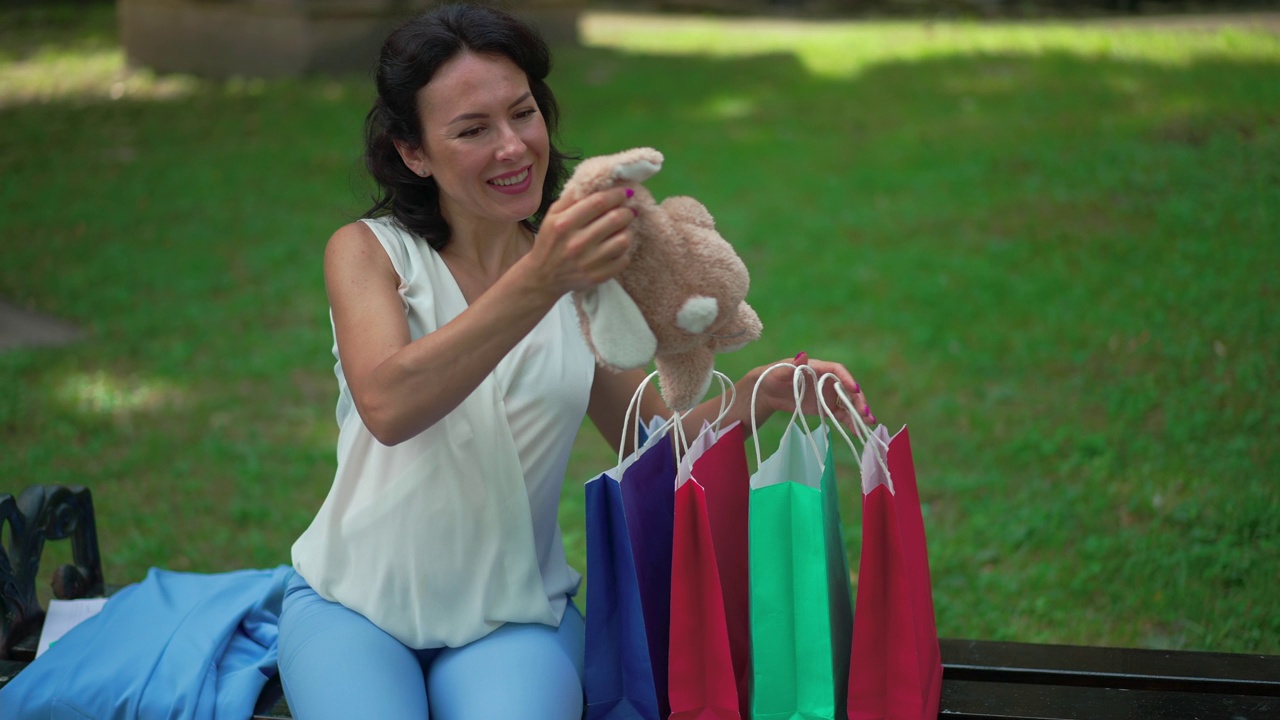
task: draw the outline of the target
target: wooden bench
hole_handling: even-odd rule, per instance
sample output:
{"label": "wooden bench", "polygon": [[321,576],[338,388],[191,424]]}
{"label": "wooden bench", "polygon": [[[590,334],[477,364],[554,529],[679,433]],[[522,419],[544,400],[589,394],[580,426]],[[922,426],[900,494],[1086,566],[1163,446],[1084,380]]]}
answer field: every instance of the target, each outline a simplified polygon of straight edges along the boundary
{"label": "wooden bench", "polygon": [[[940,717],[973,720],[1179,720],[1184,719],[1280,720],[1280,656],[1075,646],[945,639],[941,640],[944,674]],[[74,562],[54,570],[54,596],[65,599],[100,596],[112,590],[103,583],[90,491],[81,487],[41,486],[27,489],[18,498],[0,493],[0,531],[7,522],[9,542],[0,547],[0,601],[4,618],[0,633],[0,688],[33,660],[44,616],[34,591],[40,556],[46,540],[70,540]],[[255,720],[291,718],[277,677],[266,685],[253,716]]]}

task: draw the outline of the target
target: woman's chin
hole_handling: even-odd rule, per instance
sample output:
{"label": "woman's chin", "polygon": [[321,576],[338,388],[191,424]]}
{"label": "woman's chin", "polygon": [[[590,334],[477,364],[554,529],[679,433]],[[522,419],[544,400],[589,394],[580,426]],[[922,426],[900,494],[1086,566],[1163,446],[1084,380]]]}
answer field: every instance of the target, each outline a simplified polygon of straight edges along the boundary
{"label": "woman's chin", "polygon": [[541,190],[539,187],[536,195],[531,189],[529,196],[519,198],[522,201],[512,206],[510,216],[514,221],[518,222],[526,220],[536,214],[541,204]]}

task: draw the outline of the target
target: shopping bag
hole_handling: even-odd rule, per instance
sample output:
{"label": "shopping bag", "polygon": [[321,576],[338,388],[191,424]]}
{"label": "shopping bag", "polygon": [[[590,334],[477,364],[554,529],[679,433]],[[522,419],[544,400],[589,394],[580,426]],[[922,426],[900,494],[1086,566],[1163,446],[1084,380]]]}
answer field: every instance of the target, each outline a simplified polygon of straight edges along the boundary
{"label": "shopping bag", "polygon": [[[646,626],[639,577],[625,505],[623,487],[673,456],[668,425],[653,425],[642,444],[638,440],[641,429],[637,423],[637,450],[612,469],[587,482],[584,488],[587,543],[587,612],[585,618],[585,657],[584,690],[587,720],[663,720]],[[638,393],[632,404],[638,409]]]}
{"label": "shopping bag", "polygon": [[745,430],[739,422],[720,432],[718,439],[693,463],[693,473],[705,490],[707,510],[719,576],[727,631],[741,718],[750,717],[751,662],[749,596],[748,522],[750,478],[745,449]]}
{"label": "shopping bag", "polygon": [[676,514],[671,607],[671,647],[669,673],[670,720],[736,720],[740,718],[737,687],[734,675],[715,554],[707,514],[706,495],[697,481],[688,481],[675,492]]}
{"label": "shopping bag", "polygon": [[675,458],[671,437],[668,433],[662,435],[650,450],[641,455],[624,473],[620,484],[623,509],[634,562],[652,674],[661,718],[666,718],[670,713],[668,690],[668,656],[670,624],[670,599],[674,513]]}
{"label": "shopping bag", "polygon": [[[908,431],[905,426],[892,438],[882,425],[873,432],[866,428],[837,382],[836,393],[846,406],[865,443],[861,454],[863,529],[849,671],[848,720],[933,720],[938,716],[942,668],[933,606],[924,527]],[[819,398],[825,379],[819,382]]]}
{"label": "shopping bag", "polygon": [[[584,685],[588,720],[660,719],[635,567],[626,523],[620,484],[606,472],[585,484],[585,499],[588,579],[585,624],[585,662]],[[669,452],[669,442],[664,449],[659,443],[650,452]]]}
{"label": "shopping bag", "polygon": [[[753,715],[756,720],[834,719],[846,696],[847,674],[836,672],[843,662],[835,656],[850,608],[841,606],[840,595],[831,585],[848,582],[847,570],[837,568],[829,538],[840,537],[838,513],[831,517],[836,499],[824,500],[824,490],[834,493],[834,477],[824,489],[823,475],[831,464],[825,423],[811,431],[799,411],[804,395],[818,378],[811,368],[784,363],[769,367],[760,379],[776,368],[793,367],[796,411],[784,432],[777,452],[762,462],[757,439],[758,471],[751,477],[749,531],[751,626],[753,677]],[[840,569],[840,578],[831,577],[832,569]],[[829,533],[828,523],[836,523]]]}
{"label": "shopping bag", "polygon": [[[669,687],[672,720],[738,720],[744,714],[731,646],[723,584],[710,512],[712,491],[703,482],[704,476],[714,482],[715,494],[727,496],[720,509],[734,504],[734,496],[740,495],[742,502],[734,509],[742,515],[736,526],[743,532],[739,539],[725,533],[725,541],[746,560],[746,504],[748,484],[742,431],[739,423],[722,432],[716,423],[706,425],[678,462],[675,495],[675,521],[672,558]],[[717,373],[727,391],[733,386],[726,377]],[[677,439],[684,437],[678,425],[674,428]],[[722,409],[733,406],[732,399]],[[734,523],[721,523],[728,529]]]}
{"label": "shopping bag", "polygon": [[854,617],[853,594],[840,514],[832,444],[828,443],[821,483],[823,503],[823,522],[827,585],[832,643],[832,656],[835,698],[835,718],[843,718],[847,711],[849,664]]}
{"label": "shopping bag", "polygon": [[941,690],[942,670],[933,605],[925,535],[908,432],[905,426],[891,438],[882,426],[874,434],[887,448],[886,468],[864,452],[863,536],[850,667],[849,720],[931,720],[937,717]]}

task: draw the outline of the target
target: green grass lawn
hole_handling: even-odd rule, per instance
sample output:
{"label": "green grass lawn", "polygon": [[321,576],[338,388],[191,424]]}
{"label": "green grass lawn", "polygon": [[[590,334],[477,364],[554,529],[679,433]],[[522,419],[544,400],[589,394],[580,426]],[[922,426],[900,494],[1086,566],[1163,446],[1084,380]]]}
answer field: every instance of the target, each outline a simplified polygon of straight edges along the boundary
{"label": "green grass lawn", "polygon": [[[1242,30],[1203,32],[1047,24],[633,24],[622,28],[599,17],[586,25],[587,47],[562,49],[553,79],[564,110],[563,143],[588,155],[648,144],[665,152],[668,166],[649,183],[656,195],[691,194],[703,201],[754,272],[750,299],[766,325],[763,339],[720,363],[729,374],[802,350],[849,365],[885,424],[910,424],[929,538],[939,629],[943,636],[1280,653],[1280,399],[1280,37]],[[359,168],[360,127],[372,95],[368,79],[206,82],[125,69],[110,5],[0,10],[0,298],[81,324],[90,338],[76,346],[0,353],[0,488],[13,492],[34,483],[84,484],[93,489],[107,577],[117,583],[140,579],[150,566],[207,572],[284,563],[332,480],[335,391],[320,255],[329,233],[364,210],[370,189]],[[580,483],[612,462],[602,439],[583,433],[565,487],[561,515],[572,564],[585,567]],[[857,480],[847,451],[839,471],[850,553],[858,555]]]}

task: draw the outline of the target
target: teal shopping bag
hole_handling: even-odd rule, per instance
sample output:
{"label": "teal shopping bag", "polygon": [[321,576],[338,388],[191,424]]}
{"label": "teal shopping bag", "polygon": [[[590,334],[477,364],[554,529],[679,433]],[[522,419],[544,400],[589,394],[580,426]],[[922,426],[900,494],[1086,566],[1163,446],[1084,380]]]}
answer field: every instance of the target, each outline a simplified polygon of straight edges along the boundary
{"label": "teal shopping bag", "polygon": [[[847,691],[848,657],[852,623],[848,566],[844,551],[828,431],[824,424],[810,430],[798,410],[806,392],[813,392],[817,374],[801,365],[793,374],[797,409],[784,432],[777,451],[762,461],[757,438],[758,469],[751,477],[749,532],[753,682],[753,717],[757,720],[833,720],[844,715]],[[766,373],[782,367],[798,368],[787,362],[769,368]]]}

